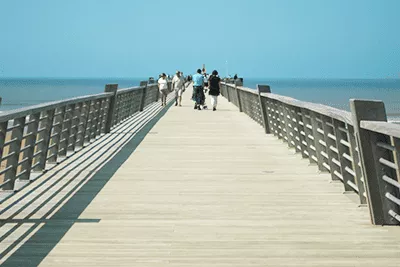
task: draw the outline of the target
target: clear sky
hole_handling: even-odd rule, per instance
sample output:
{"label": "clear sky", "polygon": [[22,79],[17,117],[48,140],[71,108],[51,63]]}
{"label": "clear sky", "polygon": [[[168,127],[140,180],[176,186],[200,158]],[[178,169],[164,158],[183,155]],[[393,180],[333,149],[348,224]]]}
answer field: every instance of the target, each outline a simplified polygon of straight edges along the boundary
{"label": "clear sky", "polygon": [[400,77],[400,0],[200,0],[55,0],[0,0],[0,77],[144,77],[153,76],[161,72],[173,73],[178,68],[186,73],[192,73],[204,63],[208,70],[217,69],[224,75],[228,66],[229,73],[245,77],[292,78],[375,78]]}

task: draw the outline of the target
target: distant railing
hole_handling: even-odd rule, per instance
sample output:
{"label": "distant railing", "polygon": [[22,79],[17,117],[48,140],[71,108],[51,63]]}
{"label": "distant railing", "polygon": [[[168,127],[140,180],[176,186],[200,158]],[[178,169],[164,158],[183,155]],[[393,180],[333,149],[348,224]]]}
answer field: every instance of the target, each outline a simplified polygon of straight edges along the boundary
{"label": "distant railing", "polygon": [[13,191],[17,180],[22,183],[30,181],[33,173],[41,173],[46,170],[46,165],[58,163],[103,135],[135,113],[143,110],[148,105],[158,100],[158,88],[156,84],[148,84],[142,81],[141,86],[118,90],[118,84],[106,84],[105,93],[80,97],[37,105],[0,114],[0,157],[1,161],[0,170],[0,188],[4,191]]}
{"label": "distant railing", "polygon": [[[257,90],[247,88],[226,83],[222,83],[221,94],[251,118],[264,127],[266,133],[271,133],[281,139],[310,162],[316,164],[321,172],[330,172],[332,180],[337,180],[343,183],[345,192],[355,192],[358,196],[361,204],[368,204],[371,212],[371,221],[375,224],[400,224],[399,172],[399,150],[400,126],[386,122],[386,114],[382,102],[351,100],[352,113],[319,104],[301,101],[291,98],[270,93],[270,86],[258,86]],[[384,122],[371,122],[375,117],[375,111],[371,113],[371,108],[379,102],[381,118]]]}

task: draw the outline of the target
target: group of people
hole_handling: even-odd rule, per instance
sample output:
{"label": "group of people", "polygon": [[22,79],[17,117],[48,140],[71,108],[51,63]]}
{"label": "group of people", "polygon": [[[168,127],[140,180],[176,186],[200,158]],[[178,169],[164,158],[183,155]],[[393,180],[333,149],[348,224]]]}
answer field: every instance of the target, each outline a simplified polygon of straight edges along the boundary
{"label": "group of people", "polygon": [[210,76],[205,72],[205,69],[202,70],[198,69],[196,74],[193,75],[193,93],[192,100],[195,101],[194,109],[201,110],[202,105],[205,110],[207,107],[205,103],[205,94],[208,90],[211,100],[211,104],[213,108],[213,111],[216,111],[217,105],[217,100],[220,93],[220,84],[221,80],[218,75],[218,71],[214,70]]}
{"label": "group of people", "polygon": [[[197,71],[193,76],[184,77],[182,72],[177,71],[175,76],[172,79],[172,88],[175,93],[175,106],[181,106],[182,99],[182,95],[186,88],[193,82],[193,90],[192,99],[195,103],[193,108],[199,110],[203,109],[207,109],[205,93],[209,92],[208,93],[211,99],[211,104],[214,112],[216,111],[217,105],[217,100],[220,93],[220,84],[221,80],[218,75],[218,71],[214,70],[211,75],[207,74],[203,67],[203,70],[199,69]],[[161,102],[162,106],[166,106],[166,99],[169,92],[167,76],[164,72],[158,80],[158,84],[161,96]]]}

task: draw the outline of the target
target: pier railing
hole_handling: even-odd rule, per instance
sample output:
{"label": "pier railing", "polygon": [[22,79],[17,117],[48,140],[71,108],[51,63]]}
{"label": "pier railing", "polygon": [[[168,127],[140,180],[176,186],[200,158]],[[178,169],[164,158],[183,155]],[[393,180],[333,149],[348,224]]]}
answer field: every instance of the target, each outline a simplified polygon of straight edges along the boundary
{"label": "pier railing", "polygon": [[0,187],[2,191],[13,191],[17,180],[22,183],[31,181],[34,173],[38,174],[42,173],[52,164],[58,163],[81,149],[103,135],[110,132],[112,128],[118,125],[135,113],[141,111],[148,105],[158,100],[158,89],[157,84],[149,84],[142,82],[140,86],[118,90],[118,84],[106,85],[104,93],[41,104],[0,114],[0,157],[1,161],[0,170]]}
{"label": "pier railing", "polygon": [[328,106],[302,101],[271,93],[269,86],[258,86],[257,90],[247,88],[226,83],[222,83],[221,94],[251,118],[263,127],[266,133],[270,133],[283,140],[290,147],[317,166],[321,172],[329,172],[333,180],[342,181],[345,192],[353,192],[358,195],[360,204],[368,204],[371,216],[371,221],[375,224],[400,224],[400,219],[400,179],[400,163],[399,152],[400,126],[386,122],[386,114],[382,101],[369,101],[351,100],[351,112],[337,109]]}

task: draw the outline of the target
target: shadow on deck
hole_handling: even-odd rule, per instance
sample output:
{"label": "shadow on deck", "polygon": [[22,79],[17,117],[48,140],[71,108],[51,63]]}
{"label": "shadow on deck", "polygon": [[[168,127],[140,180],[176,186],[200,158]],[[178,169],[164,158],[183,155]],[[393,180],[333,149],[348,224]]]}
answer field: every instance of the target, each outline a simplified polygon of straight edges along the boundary
{"label": "shadow on deck", "polygon": [[0,242],[1,246],[0,260],[1,266],[38,266],[42,261],[70,229],[75,223],[97,223],[101,220],[97,218],[89,219],[79,219],[79,217],[115,173],[136,149],[151,129],[167,111],[171,104],[166,108],[160,110],[159,103],[155,103],[143,112],[137,114],[128,120],[122,125],[113,130],[111,134],[100,139],[86,148],[81,153],[76,154],[39,180],[38,183],[24,189],[17,195],[2,204]]}

